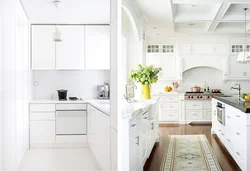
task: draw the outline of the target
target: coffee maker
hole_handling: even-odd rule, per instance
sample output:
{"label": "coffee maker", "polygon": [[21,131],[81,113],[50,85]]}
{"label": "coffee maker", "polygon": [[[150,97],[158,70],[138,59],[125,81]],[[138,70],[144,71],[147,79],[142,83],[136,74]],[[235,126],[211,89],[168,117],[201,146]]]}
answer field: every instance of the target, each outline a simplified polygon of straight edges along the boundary
{"label": "coffee maker", "polygon": [[59,100],[64,101],[68,100],[67,99],[67,91],[69,90],[65,90],[61,89],[62,90],[58,90],[57,89],[58,93]]}
{"label": "coffee maker", "polygon": [[110,97],[110,88],[108,83],[106,82],[105,81],[104,85],[97,85],[97,90],[98,94],[97,99],[109,99]]}

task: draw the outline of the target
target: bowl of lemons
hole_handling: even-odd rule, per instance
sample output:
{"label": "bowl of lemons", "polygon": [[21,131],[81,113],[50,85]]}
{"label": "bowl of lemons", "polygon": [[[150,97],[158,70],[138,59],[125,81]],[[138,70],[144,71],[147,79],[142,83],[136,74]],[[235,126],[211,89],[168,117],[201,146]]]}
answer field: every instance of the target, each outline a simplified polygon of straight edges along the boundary
{"label": "bowl of lemons", "polygon": [[243,93],[241,96],[241,100],[244,101],[250,101],[250,93]]}
{"label": "bowl of lemons", "polygon": [[165,92],[171,92],[172,91],[172,87],[170,86],[165,86],[164,88]]}

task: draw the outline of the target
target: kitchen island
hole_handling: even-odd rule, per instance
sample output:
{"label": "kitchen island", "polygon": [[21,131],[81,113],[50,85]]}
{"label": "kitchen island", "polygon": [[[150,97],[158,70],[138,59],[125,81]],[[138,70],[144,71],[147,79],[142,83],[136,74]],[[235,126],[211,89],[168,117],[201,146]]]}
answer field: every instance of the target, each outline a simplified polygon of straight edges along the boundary
{"label": "kitchen island", "polygon": [[211,133],[216,135],[224,145],[239,166],[243,171],[250,171],[250,146],[249,148],[250,140],[250,107],[248,102],[239,102],[238,98],[230,97],[214,97],[212,100],[212,113],[213,111],[212,120],[212,128]]}
{"label": "kitchen island", "polygon": [[143,171],[143,167],[146,161],[150,155],[153,148],[155,144],[159,139],[159,134],[158,111],[158,98],[151,100],[147,100],[139,101],[131,103],[124,102],[122,109],[122,112],[120,125],[121,131],[120,135],[122,135],[120,140],[121,144],[118,146],[122,147],[120,148],[122,156],[122,171]]}

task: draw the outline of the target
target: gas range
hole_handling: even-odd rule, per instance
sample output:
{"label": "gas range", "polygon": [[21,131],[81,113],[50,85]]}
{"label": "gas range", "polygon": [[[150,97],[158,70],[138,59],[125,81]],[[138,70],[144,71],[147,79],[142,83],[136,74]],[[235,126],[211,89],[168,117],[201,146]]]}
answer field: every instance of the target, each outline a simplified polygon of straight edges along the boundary
{"label": "gas range", "polygon": [[213,96],[220,96],[224,94],[220,93],[216,93],[200,92],[186,92],[185,95],[185,100],[211,100]]}

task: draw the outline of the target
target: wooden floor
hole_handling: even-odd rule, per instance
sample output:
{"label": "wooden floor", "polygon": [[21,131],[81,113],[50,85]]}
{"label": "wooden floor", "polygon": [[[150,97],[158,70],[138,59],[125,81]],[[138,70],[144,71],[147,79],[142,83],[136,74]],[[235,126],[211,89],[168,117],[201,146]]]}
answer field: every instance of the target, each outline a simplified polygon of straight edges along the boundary
{"label": "wooden floor", "polygon": [[156,144],[152,152],[150,157],[147,161],[144,167],[144,171],[159,171],[161,165],[162,159],[164,152],[167,147],[168,134],[169,135],[176,135],[195,134],[205,134],[211,145],[215,153],[223,171],[241,171],[241,170],[235,162],[231,156],[220,141],[216,136],[216,135],[211,136],[211,125],[197,125],[193,126],[189,125],[165,125],[160,127],[160,142]]}

